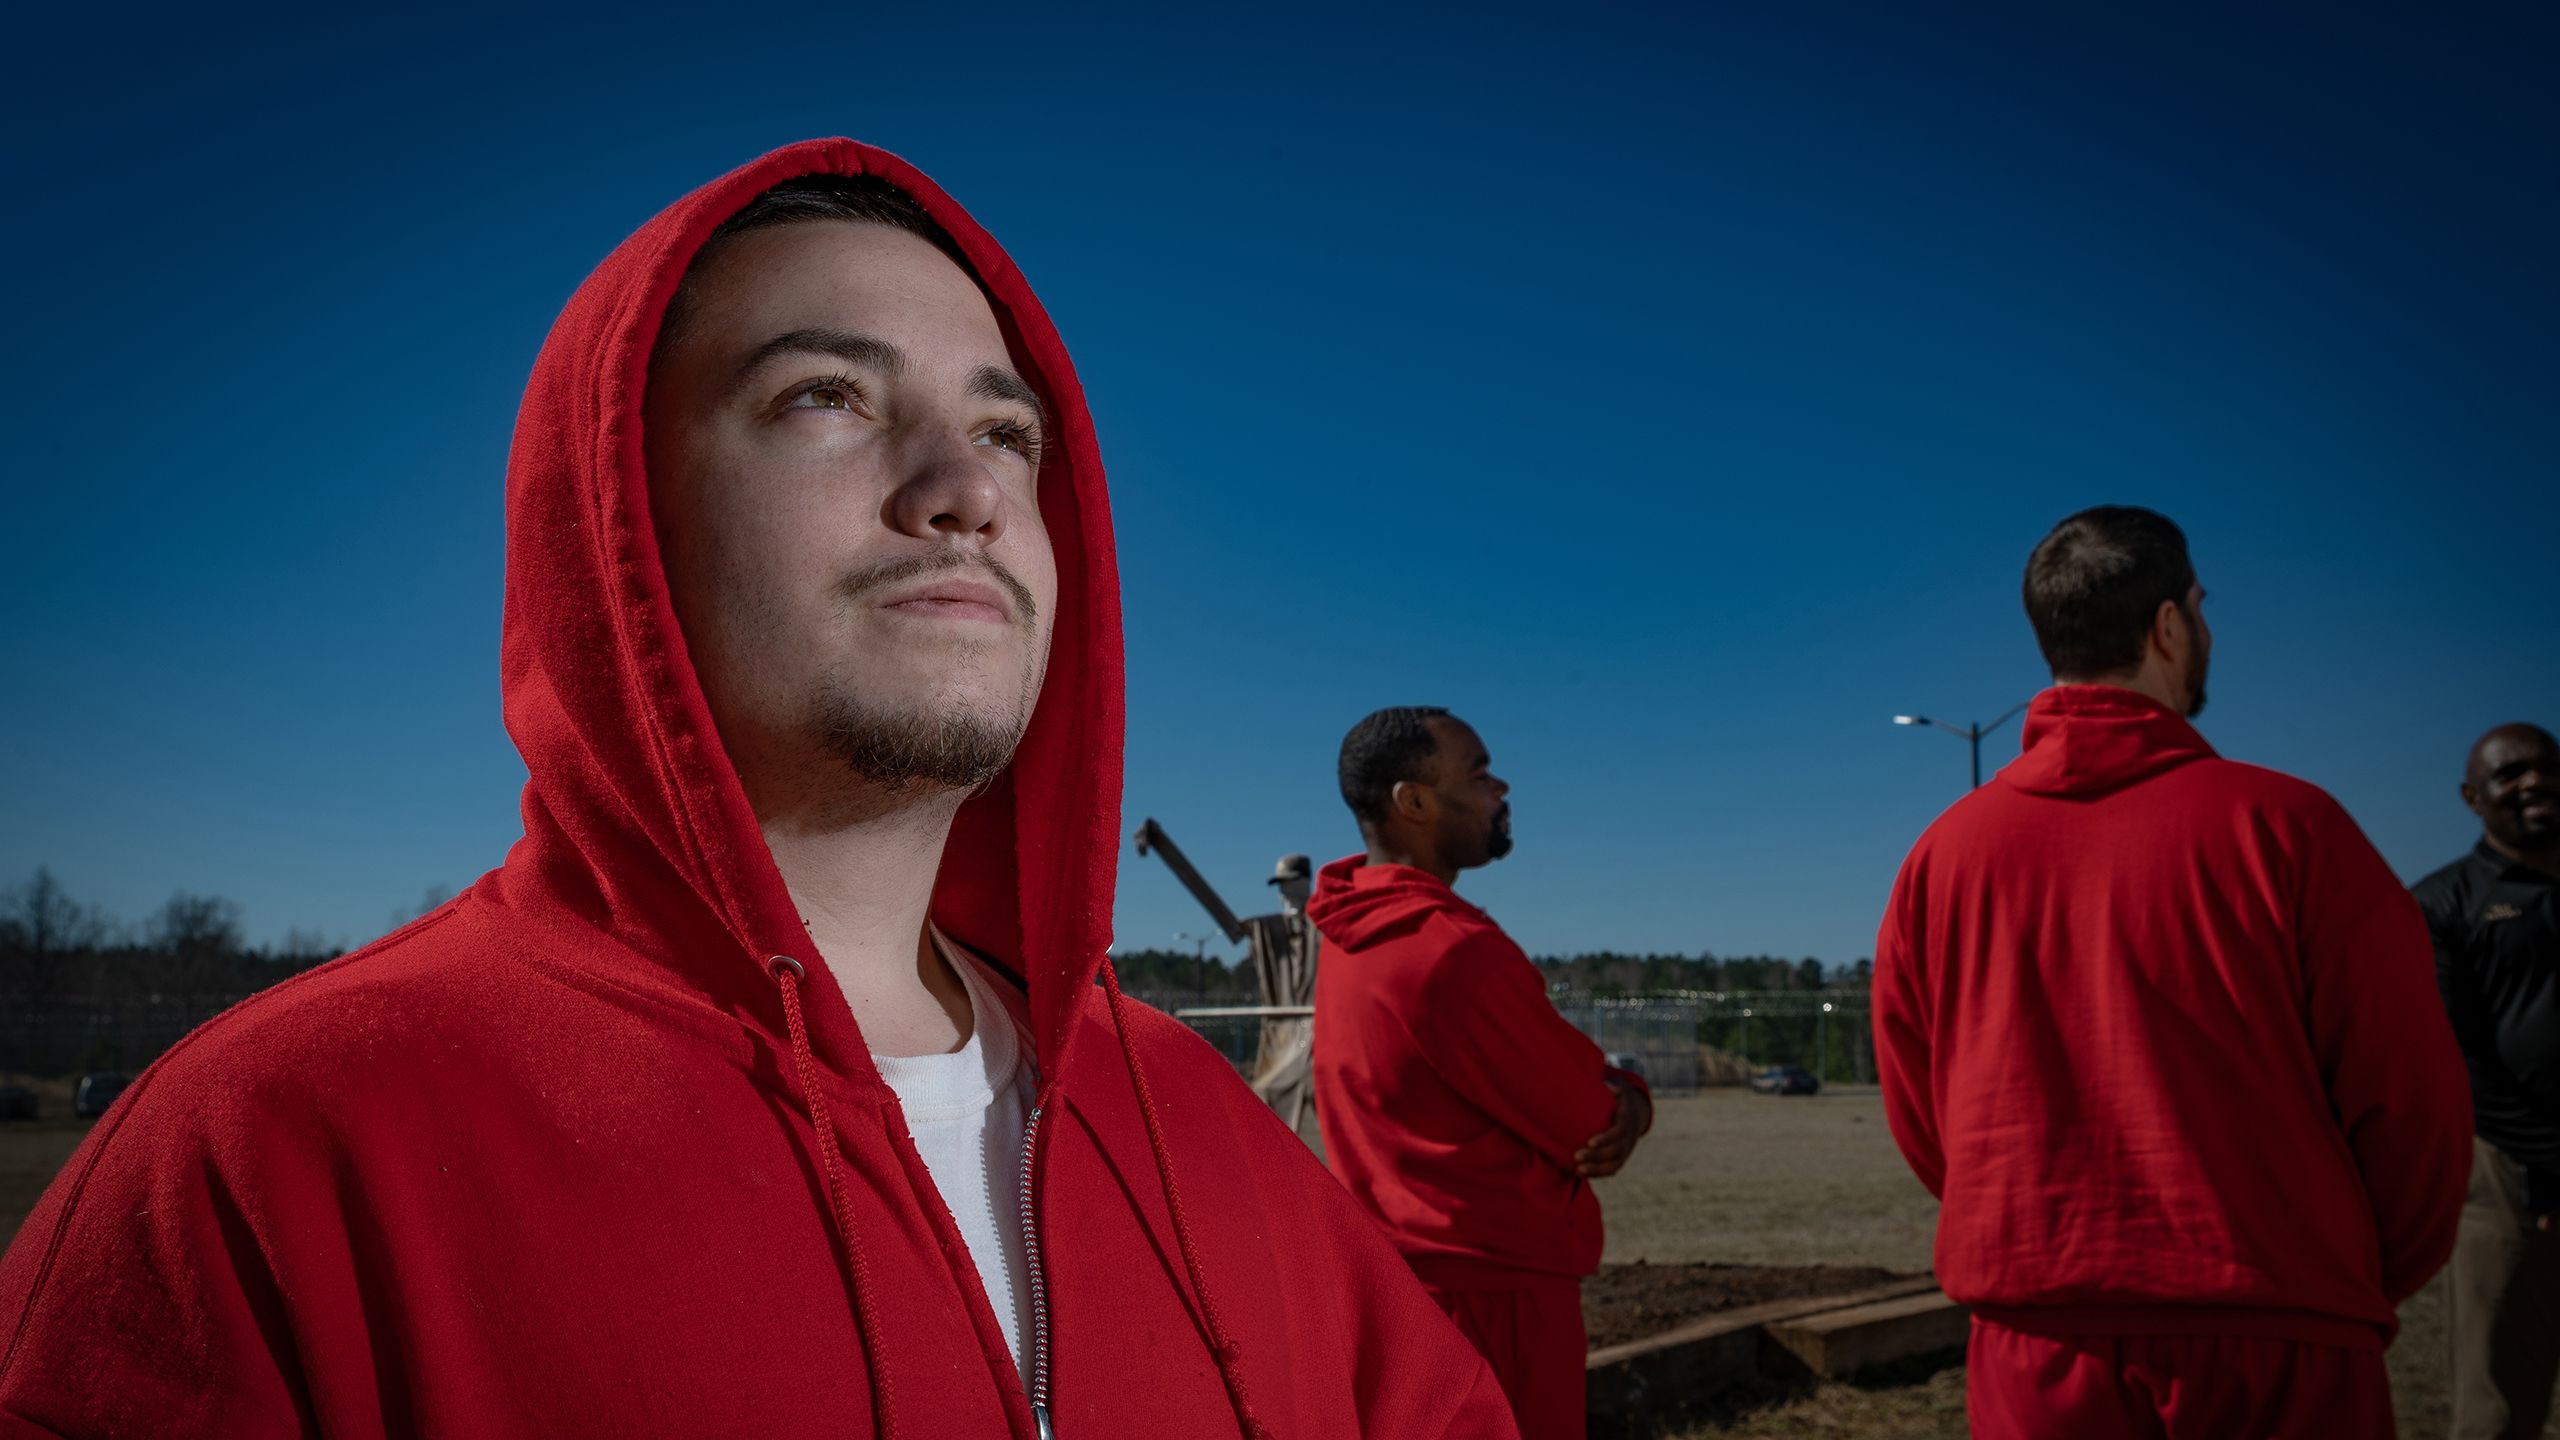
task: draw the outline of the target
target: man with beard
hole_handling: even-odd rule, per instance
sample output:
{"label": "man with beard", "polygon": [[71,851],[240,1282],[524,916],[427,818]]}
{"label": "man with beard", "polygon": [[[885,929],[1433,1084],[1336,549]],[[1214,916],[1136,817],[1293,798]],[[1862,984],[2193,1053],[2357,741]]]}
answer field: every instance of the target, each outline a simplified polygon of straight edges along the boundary
{"label": "man with beard", "polygon": [[1934,1268],[1945,1292],[1974,1309],[1966,1388],[1974,1435],[1986,1437],[2390,1436],[2394,1424],[2382,1351],[2395,1330],[2395,1308],[2445,1263],[2461,1204],[2468,1108],[2459,1055],[2431,992],[2424,921],[2374,849],[2335,801],[2302,781],[2219,757],[2188,722],[2203,706],[2211,637],[2183,533],[2161,514],[2105,506],[2067,518],[2036,547],[2025,571],[2024,603],[2056,683],[2030,704],[2022,756],[1935,821],[1902,866],[1878,940],[1872,1009],[1887,1118],[1908,1162],[1941,1204]]}
{"label": "man with beard", "polygon": [[2518,723],[2493,728],[2471,748],[2460,794],[2482,823],[2482,837],[2470,854],[2425,878],[2413,890],[2433,936],[2439,986],[2470,1071],[2475,1132],[2470,1187],[2451,1268],[2451,1339],[2454,1375],[2452,1436],[2457,1440],[2501,1440],[2542,1435],[2560,1368],[2560,1158],[2560,904],[2560,744],[2540,727]]}
{"label": "man with beard", "polygon": [[1492,1364],[1526,1440],[1583,1435],[1585,1340],[1578,1283],[1597,1267],[1603,1241],[1600,1208],[1589,1181],[1621,1169],[1653,1117],[1649,1095],[1639,1078],[1608,1066],[1600,1050],[1554,1010],[1539,971],[1487,914],[1454,894],[1456,875],[1506,855],[1512,847],[1507,784],[1493,774],[1485,744],[1471,727],[1438,707],[1391,707],[1366,716],[1345,736],[1338,765],[1341,793],[1357,819],[1367,850],[1323,867],[1309,911],[1327,946],[1316,978],[1314,1088],[1328,1163],[1388,1234],[1428,1290]]}
{"label": "man with beard", "polygon": [[510,460],[502,672],[506,722],[527,763],[523,838],[499,869],[399,934],[260,994],[195,1033],[139,1079],[68,1164],[0,1264],[0,1435],[1018,1437],[1514,1434],[1492,1377],[1339,1188],[1196,1035],[1121,998],[1105,961],[1116,855],[1123,675],[1114,551],[1099,451],[1067,352],[1017,267],[956,204],[900,159],[845,140],[781,149],[682,199],[618,248],[572,298],[535,364]]}

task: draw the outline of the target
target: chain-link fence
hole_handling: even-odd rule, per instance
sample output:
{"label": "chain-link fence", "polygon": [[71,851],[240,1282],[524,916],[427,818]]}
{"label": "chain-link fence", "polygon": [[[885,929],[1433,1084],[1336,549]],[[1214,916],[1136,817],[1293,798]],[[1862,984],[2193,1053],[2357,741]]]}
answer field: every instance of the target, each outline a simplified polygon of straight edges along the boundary
{"label": "chain-link fence", "polygon": [[[1866,1084],[1875,1081],[1868,994],[1862,990],[1794,990],[1786,991],[1694,991],[1604,998],[1559,991],[1551,996],[1560,1013],[1610,1055],[1635,1058],[1639,1070],[1657,1093],[1681,1094],[1718,1084],[1738,1084],[1768,1066],[1798,1065],[1828,1084]],[[1188,994],[1137,996],[1165,1010],[1185,1012],[1182,1018],[1243,1072],[1251,1072],[1261,1033],[1260,1012],[1249,1007],[1202,1007]]]}
{"label": "chain-link fence", "polygon": [[[1875,1081],[1868,994],[1863,990],[1806,990],[1774,991],[1689,991],[1597,1002],[1559,995],[1558,1006],[1571,1016],[1578,1005],[1606,1004],[1613,1015],[1627,1011],[1687,1016],[1702,1072],[1703,1083],[1729,1083],[1770,1066],[1797,1065],[1829,1084],[1866,1084]],[[1583,1026],[1597,1040],[1599,1031]]]}
{"label": "chain-link fence", "polygon": [[59,1006],[33,1018],[19,1013],[0,1017],[0,1073],[55,1076],[101,1071],[138,1072],[201,1024],[248,996],[246,992],[203,995],[179,999],[154,997],[104,1005]]}
{"label": "chain-link fence", "polygon": [[1618,1064],[1643,1076],[1651,1090],[1657,1094],[1691,1094],[1701,1087],[1702,1070],[1697,1041],[1699,1010],[1690,1000],[1643,997],[1579,997],[1568,994],[1554,997],[1560,1014],[1589,1037]]}
{"label": "chain-link fence", "polygon": [[1264,1022],[1256,1007],[1205,1003],[1191,994],[1123,992],[1177,1017],[1199,1034],[1243,1074],[1253,1073]]}

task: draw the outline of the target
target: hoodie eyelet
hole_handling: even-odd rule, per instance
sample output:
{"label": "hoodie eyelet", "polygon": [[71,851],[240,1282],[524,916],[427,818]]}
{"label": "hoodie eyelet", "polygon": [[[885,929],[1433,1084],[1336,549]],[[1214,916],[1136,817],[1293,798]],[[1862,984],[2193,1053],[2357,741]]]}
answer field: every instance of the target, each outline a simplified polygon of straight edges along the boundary
{"label": "hoodie eyelet", "polygon": [[769,957],[766,962],[768,970],[778,981],[781,976],[781,972],[786,966],[796,979],[806,982],[806,969],[802,962],[789,955],[778,954]]}

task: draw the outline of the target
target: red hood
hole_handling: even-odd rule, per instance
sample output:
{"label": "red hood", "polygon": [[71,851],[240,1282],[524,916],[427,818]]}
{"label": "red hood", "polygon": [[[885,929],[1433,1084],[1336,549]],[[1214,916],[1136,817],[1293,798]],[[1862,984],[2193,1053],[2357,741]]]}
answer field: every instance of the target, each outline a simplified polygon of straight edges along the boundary
{"label": "red hood", "polygon": [[1452,888],[1421,870],[1401,865],[1371,864],[1364,855],[1351,855],[1326,865],[1319,873],[1317,886],[1306,910],[1324,938],[1344,948],[1360,949],[1415,929],[1433,914],[1451,912],[1490,924],[1487,914],[1457,896]]}
{"label": "red hood", "polygon": [[[528,766],[524,838],[497,873],[385,941],[266,990],[171,1048],[102,1121],[0,1263],[0,1432],[50,1417],[64,1434],[239,1433],[243,1416],[298,1416],[335,1433],[1035,1436],[1043,1393],[1067,1435],[1513,1436],[1491,1376],[1352,1202],[1213,1051],[1178,1023],[1122,998],[1101,963],[1112,891],[1122,739],[1121,641],[1107,506],[1088,416],[1059,340],[1008,259],[942,192],[895,158],[842,140],[789,147],[692,194],[624,243],[574,296],[535,366],[510,465],[504,714]],[[912,195],[952,234],[983,280],[1017,366],[1045,401],[1058,442],[1038,487],[1061,584],[1048,678],[1013,768],[960,810],[933,907],[942,927],[1026,975],[1047,1126],[1025,1126],[1020,1222],[1033,1307],[1018,1368],[957,1222],[826,967],[765,963],[807,949],[796,914],[715,731],[675,620],[647,512],[640,400],[660,316],[689,259],[717,223],[774,182],[811,173],[880,174]],[[534,1360],[490,1337],[545,1336]]]}
{"label": "red hood", "polygon": [[2215,758],[2215,752],[2188,721],[2155,700],[2123,687],[2093,684],[2055,685],[2036,696],[2027,710],[2022,756],[1998,772],[1995,779],[2027,794],[2086,797],[2108,794],[2192,760]]}
{"label": "red hood", "polygon": [[[540,351],[520,414],[509,467],[502,675],[505,720],[530,772],[522,803],[526,834],[505,870],[509,890],[532,903],[561,903],[657,963],[659,973],[615,977],[643,989],[672,986],[780,1030],[764,958],[805,949],[805,933],[718,737],[676,619],[649,516],[642,427],[646,370],[664,311],[688,264],[716,226],[770,185],[809,174],[878,175],[909,194],[954,237],[980,277],[1014,359],[1048,406],[1059,443],[1044,462],[1039,501],[1059,568],[1058,618],[1044,689],[1011,769],[961,808],[942,866],[933,915],[952,937],[1021,969],[1044,1073],[1051,1073],[1067,1017],[1109,944],[1123,739],[1123,664],[1116,567],[1103,472],[1080,385],[1053,325],[1011,260],[957,204],[902,159],[840,138],[779,149],[687,195],[621,244],[575,293]],[[811,1047],[839,1074],[870,1076],[868,1053],[841,992],[822,966],[809,970]]]}

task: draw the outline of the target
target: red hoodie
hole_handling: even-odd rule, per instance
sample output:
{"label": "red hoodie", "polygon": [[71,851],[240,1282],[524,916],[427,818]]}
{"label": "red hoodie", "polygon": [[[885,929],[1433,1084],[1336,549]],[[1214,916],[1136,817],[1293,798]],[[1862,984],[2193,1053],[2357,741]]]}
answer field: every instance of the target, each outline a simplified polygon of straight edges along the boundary
{"label": "red hoodie", "polygon": [[1599,1048],[1555,1011],[1538,970],[1487,914],[1424,871],[1351,856],[1323,867],[1308,911],[1327,944],[1316,985],[1312,1084],[1329,1165],[1428,1280],[1452,1289],[1500,1283],[1511,1272],[1580,1278],[1596,1269],[1604,1242],[1600,1207],[1589,1182],[1574,1172],[1574,1153],[1611,1123],[1617,1097],[1606,1077],[1642,1082],[1607,1066]]}
{"label": "red hoodie", "polygon": [[[622,245],[574,296],[536,363],[509,467],[504,715],[529,769],[522,842],[466,894],[388,939],[259,995],[197,1031],[143,1075],[65,1167],[0,1264],[0,1436],[1034,1436],[1037,1391],[1059,1436],[1513,1436],[1492,1377],[1336,1184],[1204,1042],[1095,981],[1109,935],[1120,791],[1123,675],[1115,564],[1102,472],[1082,394],[1057,335],[1009,258],[933,184],[895,157],[842,140],[779,150],[681,200]],[[913,195],[960,242],[1062,441],[1044,467],[1039,499],[1060,567],[1059,618],[1045,687],[1013,768],[960,811],[933,907],[944,931],[1023,975],[1041,1085],[1024,1197],[1035,1292],[1029,1377],[1018,1375],[968,1252],[826,966],[785,988],[771,957],[814,958],[694,681],[648,522],[640,425],[645,366],[670,292],[714,225],[775,182],[809,173],[879,174]]]}
{"label": "red hoodie", "polygon": [[2219,757],[2183,718],[2129,689],[2075,685],[2048,689],[2029,708],[2023,756],[1932,824],[1903,865],[1879,936],[1873,997],[1875,1034],[1890,1127],[1919,1178],[1942,1199],[1935,1267],[1946,1292],[1999,1322],[2096,1333],[2160,1331],[2247,1334],[2374,1348],[2393,1333],[2395,1307],[2448,1259],[2469,1173],[2468,1092],[2461,1061],[2433,986],[2428,935],[2410,898],[2343,809],[2310,784]]}

